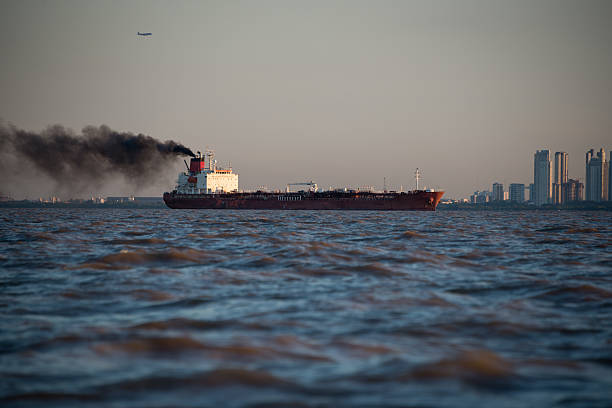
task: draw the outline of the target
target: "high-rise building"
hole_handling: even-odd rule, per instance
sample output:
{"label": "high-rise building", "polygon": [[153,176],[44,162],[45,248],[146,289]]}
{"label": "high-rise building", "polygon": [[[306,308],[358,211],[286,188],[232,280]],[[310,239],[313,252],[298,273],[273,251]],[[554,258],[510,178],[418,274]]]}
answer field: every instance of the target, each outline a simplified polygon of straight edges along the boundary
{"label": "high-rise building", "polygon": [[608,200],[611,201],[612,201],[612,165],[610,162],[612,159],[612,151],[610,151],[610,158],[608,161]]}
{"label": "high-rise building", "polygon": [[509,189],[509,197],[510,201],[515,202],[521,203],[524,202],[525,198],[525,186],[524,184],[516,183],[511,183]]}
{"label": "high-rise building", "polygon": [[550,203],[551,199],[551,187],[552,183],[551,174],[551,167],[550,150],[538,150],[534,156],[534,200],[536,205],[539,206]]}
{"label": "high-rise building", "polygon": [[609,160],[605,161],[605,152],[601,149],[603,169],[602,172],[602,177],[605,178],[602,183],[602,189],[605,189],[602,194],[602,201],[604,201],[608,199],[611,192],[608,188],[609,182],[609,172],[610,162]]}
{"label": "high-rise building", "polygon": [[585,182],[586,190],[586,195],[585,199],[590,201],[590,193],[588,192],[588,188],[590,185],[590,181],[589,168],[590,162],[593,157],[594,153],[594,149],[591,149],[586,152],[585,163]]}
{"label": "high-rise building", "polygon": [[535,201],[535,188],[534,183],[530,183],[528,187],[529,191],[529,197],[528,201],[532,203],[536,202]]}
{"label": "high-rise building", "polygon": [[608,188],[609,164],[606,160],[605,156],[605,152],[602,147],[595,157],[594,154],[594,150],[590,149],[586,154],[586,187],[585,185],[586,200],[591,201],[604,201],[608,200]]}
{"label": "high-rise building", "polygon": [[584,184],[577,180],[570,179],[565,183],[564,192],[564,203],[575,201],[582,201],[584,193]]}
{"label": "high-rise building", "polygon": [[568,168],[567,170],[568,154],[565,152],[555,152],[555,163],[554,182],[560,184],[567,182],[568,178]]}
{"label": "high-rise building", "polygon": [[502,183],[497,183],[497,182],[492,184],[492,200],[495,201],[503,201],[504,199],[504,188]]}
{"label": "high-rise building", "polygon": [[568,156],[566,152],[555,152],[554,177],[554,181],[552,185],[552,204],[562,204],[564,195],[563,191],[565,183],[567,183],[568,178],[568,174],[567,167]]}

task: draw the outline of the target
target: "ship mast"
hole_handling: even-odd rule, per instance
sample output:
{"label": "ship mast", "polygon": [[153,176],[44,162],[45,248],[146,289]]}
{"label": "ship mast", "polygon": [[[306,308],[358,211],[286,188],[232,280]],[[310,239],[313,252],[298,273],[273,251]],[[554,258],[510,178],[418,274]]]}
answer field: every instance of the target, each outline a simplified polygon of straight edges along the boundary
{"label": "ship mast", "polygon": [[417,168],[415,172],[416,188],[417,192],[419,190],[419,186],[420,172],[418,168]]}
{"label": "ship mast", "polygon": [[215,172],[216,170],[216,162],[214,158],[214,151],[206,146],[205,153],[205,157],[206,159],[205,163],[207,163],[209,172]]}

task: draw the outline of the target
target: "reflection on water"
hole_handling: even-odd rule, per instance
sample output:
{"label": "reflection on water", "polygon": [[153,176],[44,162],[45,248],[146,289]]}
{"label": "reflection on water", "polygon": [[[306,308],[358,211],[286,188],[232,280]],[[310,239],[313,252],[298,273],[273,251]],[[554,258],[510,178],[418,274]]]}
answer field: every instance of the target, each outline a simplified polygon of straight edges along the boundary
{"label": "reflection on water", "polygon": [[612,399],[612,214],[603,212],[446,212],[426,213],[273,211],[4,209],[0,214],[0,378],[0,403],[4,406],[326,406],[610,406]]}

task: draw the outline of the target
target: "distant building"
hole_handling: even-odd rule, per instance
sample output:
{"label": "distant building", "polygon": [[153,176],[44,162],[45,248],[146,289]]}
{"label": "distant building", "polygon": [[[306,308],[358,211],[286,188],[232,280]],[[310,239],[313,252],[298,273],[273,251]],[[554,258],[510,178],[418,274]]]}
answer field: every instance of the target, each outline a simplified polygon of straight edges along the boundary
{"label": "distant building", "polygon": [[551,191],[551,203],[554,204],[561,204],[562,202],[562,195],[563,185],[558,183],[553,182],[551,186],[552,190]]}
{"label": "distant building", "polygon": [[535,190],[534,195],[534,201],[537,206],[539,206],[550,203],[551,199],[551,169],[550,150],[538,150],[534,156],[534,186]]}
{"label": "distant building", "polygon": [[105,202],[113,204],[124,203],[129,203],[131,202],[144,204],[151,203],[163,202],[163,198],[161,196],[149,197],[138,197],[130,196],[112,197],[110,196],[106,198]]}
{"label": "distant building", "polygon": [[589,200],[588,201],[592,200],[591,195],[591,183],[592,185],[590,173],[591,160],[593,159],[594,153],[594,149],[591,149],[586,152],[585,159],[585,200]]}
{"label": "distant building", "polygon": [[535,188],[534,183],[530,183],[528,188],[529,190],[529,199],[528,201],[533,203],[534,201],[535,203]]}
{"label": "distant building", "polygon": [[[610,160],[608,160],[608,170],[609,168],[608,177],[608,200],[611,201],[612,201],[612,165],[610,165]],[[612,159],[612,151],[610,151],[610,159]]]}
{"label": "distant building", "polygon": [[586,166],[586,183],[585,190],[586,200],[591,201],[604,201],[608,200],[608,188],[609,164],[606,160],[603,148],[594,157],[594,150],[590,149],[586,154],[586,158],[585,162]]}
{"label": "distant building", "polygon": [[567,164],[568,158],[568,154],[565,152],[555,152],[554,177],[554,182],[552,185],[552,204],[563,204],[563,189],[566,182],[567,184],[568,175]]}
{"label": "distant building", "polygon": [[584,196],[584,184],[577,180],[570,179],[565,183],[564,194],[564,203],[576,201],[582,201]]}
{"label": "distant building", "polygon": [[495,201],[503,201],[504,199],[504,189],[503,184],[499,183],[495,182],[497,183],[493,183],[492,188],[492,200]]}
{"label": "distant building", "polygon": [[525,201],[525,186],[524,184],[516,183],[511,183],[509,189],[509,197],[510,201],[515,202],[521,203]]}
{"label": "distant building", "polygon": [[132,196],[118,196],[120,197],[112,196],[108,196],[105,201],[108,203],[125,203],[134,201],[134,197]]}
{"label": "distant building", "polygon": [[62,202],[61,201],[61,199],[55,196],[53,196],[46,199],[41,198],[40,197],[38,201],[41,203],[50,203],[54,204]]}
{"label": "distant building", "polygon": [[491,193],[488,191],[477,191],[471,196],[470,197],[470,202],[474,204],[479,203],[486,203],[490,201],[491,201]]}

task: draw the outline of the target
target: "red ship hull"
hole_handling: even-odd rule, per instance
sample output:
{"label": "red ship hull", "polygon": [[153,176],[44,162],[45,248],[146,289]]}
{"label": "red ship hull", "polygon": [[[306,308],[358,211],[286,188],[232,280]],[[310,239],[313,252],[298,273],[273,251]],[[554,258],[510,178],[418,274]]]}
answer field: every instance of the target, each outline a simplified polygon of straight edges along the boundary
{"label": "red ship hull", "polygon": [[268,193],[264,192],[246,193],[204,194],[194,194],[164,193],[163,198],[167,206],[174,209],[254,209],[277,210],[408,210],[435,211],[438,204],[444,193],[437,191],[414,191],[405,193],[338,192],[306,193]]}

